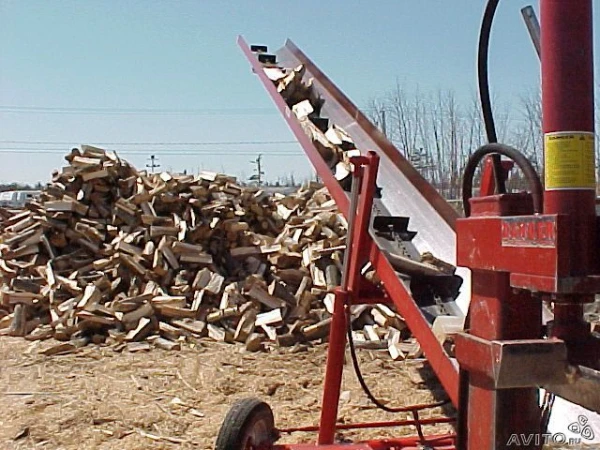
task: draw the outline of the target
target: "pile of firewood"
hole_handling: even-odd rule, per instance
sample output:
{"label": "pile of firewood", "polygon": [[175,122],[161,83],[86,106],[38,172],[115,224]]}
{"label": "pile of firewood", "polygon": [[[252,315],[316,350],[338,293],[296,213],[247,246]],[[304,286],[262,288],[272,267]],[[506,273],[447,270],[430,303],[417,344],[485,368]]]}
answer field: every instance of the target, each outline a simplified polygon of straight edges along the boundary
{"label": "pile of firewood", "polygon": [[[68,165],[55,174],[39,200],[29,203],[21,213],[2,211],[0,255],[0,332],[33,340],[54,338],[65,342],[51,349],[51,353],[65,352],[90,342],[107,343],[134,351],[149,348],[151,344],[168,349],[177,348],[182,340],[206,336],[219,341],[244,343],[251,352],[272,345],[292,347],[327,337],[333,304],[332,289],[339,284],[347,225],[326,190],[314,182],[290,195],[269,195],[258,188],[237,185],[235,178],[207,171],[197,175],[148,174],[138,170],[114,153],[84,145],[67,156]],[[384,306],[360,306],[352,314],[361,330],[356,332],[357,341],[388,347],[388,338],[398,351],[404,323],[396,313]]]}

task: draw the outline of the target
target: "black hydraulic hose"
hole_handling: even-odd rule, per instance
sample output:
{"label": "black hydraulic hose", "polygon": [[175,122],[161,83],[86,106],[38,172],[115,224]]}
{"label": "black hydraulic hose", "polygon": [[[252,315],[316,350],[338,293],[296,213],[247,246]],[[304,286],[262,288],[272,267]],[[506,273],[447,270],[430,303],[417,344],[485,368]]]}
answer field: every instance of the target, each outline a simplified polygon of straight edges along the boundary
{"label": "black hydraulic hose", "polygon": [[[488,71],[488,62],[489,46],[492,24],[499,0],[488,0],[485,10],[481,25],[478,48],[478,58],[477,67],[479,92],[483,118],[488,142],[494,143],[498,142],[490,95]],[[492,158],[495,183],[497,192],[502,193],[506,192],[504,180],[502,175],[503,171],[501,163],[501,159],[499,155],[493,155]]]}
{"label": "black hydraulic hose", "polygon": [[416,422],[418,422],[418,416],[417,411],[420,410],[443,406],[449,402],[448,400],[422,405],[415,405],[399,407],[391,407],[387,406],[377,399],[368,386],[365,381],[361,371],[352,334],[352,319],[349,306],[346,310],[347,328],[347,336],[353,367],[358,381],[362,389],[372,403],[378,408],[384,411],[392,413],[408,412],[412,412]]}
{"label": "black hydraulic hose", "polygon": [[464,170],[462,192],[463,190],[463,205],[466,218],[470,216],[470,205],[469,200],[472,196],[473,180],[478,165],[485,156],[490,155],[506,156],[514,161],[523,172],[527,181],[528,181],[533,200],[533,208],[535,213],[541,213],[543,206],[543,190],[541,182],[537,173],[528,158],[516,149],[505,144],[491,143],[481,147],[471,155]]}

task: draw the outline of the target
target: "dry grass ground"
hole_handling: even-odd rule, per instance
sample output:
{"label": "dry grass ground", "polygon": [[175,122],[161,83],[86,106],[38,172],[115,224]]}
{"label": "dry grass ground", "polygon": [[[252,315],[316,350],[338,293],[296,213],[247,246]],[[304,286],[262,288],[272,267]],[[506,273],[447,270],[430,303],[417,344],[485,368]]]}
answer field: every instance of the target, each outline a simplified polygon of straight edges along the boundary
{"label": "dry grass ground", "polygon": [[[75,354],[47,357],[38,352],[56,343],[51,341],[31,343],[19,338],[1,337],[0,342],[0,394],[3,406],[0,418],[0,448],[8,450],[37,449],[141,450],[152,449],[212,449],[222,419],[231,403],[240,397],[256,396],[266,400],[274,410],[278,427],[316,424],[318,415],[327,346],[318,346],[301,353],[240,353],[240,346],[203,341],[185,345],[181,351],[154,350],[142,353],[118,353],[107,347],[88,346]],[[394,404],[405,405],[434,400],[434,394],[444,394],[423,361],[394,362],[384,353],[363,350],[359,353],[367,380],[379,397]],[[408,414],[391,415],[373,408],[366,400],[349,366],[345,370],[340,419],[344,422],[409,418]],[[343,433],[346,438],[368,438],[416,433],[411,428]],[[284,437],[281,442],[310,442],[313,437],[307,433]],[[439,415],[442,411],[438,408],[422,416]],[[439,427],[426,432],[447,431],[448,427]]]}

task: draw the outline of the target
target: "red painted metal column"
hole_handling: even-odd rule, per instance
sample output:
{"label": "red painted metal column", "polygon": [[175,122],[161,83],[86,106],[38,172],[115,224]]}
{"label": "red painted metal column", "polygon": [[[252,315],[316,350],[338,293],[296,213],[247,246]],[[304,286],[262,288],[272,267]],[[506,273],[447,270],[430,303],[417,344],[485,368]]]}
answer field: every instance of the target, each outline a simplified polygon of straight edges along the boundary
{"label": "red painted metal column", "polygon": [[[479,196],[481,197],[494,195],[496,190],[495,183],[495,178],[492,158],[489,156],[485,158],[480,185]],[[501,161],[502,172],[500,175],[501,179],[505,181],[507,180],[509,171],[514,167],[513,161]]]}
{"label": "red painted metal column", "polygon": [[379,158],[375,153],[370,151],[366,157],[356,157],[351,160],[354,166],[353,179],[350,207],[348,212],[349,224],[341,287],[336,290],[333,315],[330,327],[329,344],[324,385],[322,406],[318,440],[318,445],[330,445],[334,442],[341,384],[343,373],[343,364],[345,349],[346,315],[351,311],[346,311],[357,298],[360,290],[360,271],[367,259],[368,253],[369,227],[379,162]]}
{"label": "red painted metal column", "polygon": [[[544,213],[569,215],[571,223],[570,247],[574,257],[570,260],[570,276],[577,277],[597,272],[597,254],[595,200],[596,196],[594,144],[594,97],[592,0],[541,0],[542,84],[543,128],[545,135],[545,178]],[[574,343],[586,337],[589,331],[582,318],[582,303],[594,300],[591,296],[556,296],[554,335],[566,341]]]}
{"label": "red painted metal column", "polygon": [[350,302],[350,292],[349,283],[353,262],[357,257],[355,241],[356,232],[357,210],[363,183],[364,170],[360,164],[354,166],[349,208],[347,213],[348,221],[348,226],[341,284],[335,291],[334,309],[330,326],[329,340],[320,419],[318,439],[317,444],[322,445],[328,445],[333,444],[335,436],[340,392],[343,373],[343,367],[346,339],[346,310]]}
{"label": "red painted metal column", "polygon": [[[545,134],[557,132],[594,132],[594,96],[592,14],[592,0],[541,0],[542,53],[542,86],[543,130]],[[593,260],[592,256],[597,250],[594,244],[595,188],[576,188],[579,183],[573,182],[573,189],[561,188],[548,190],[547,185],[544,200],[544,214],[569,214],[573,221],[573,244],[580,258],[575,258],[571,264],[576,273],[587,274]],[[548,154],[545,162],[548,166]],[[550,177],[546,174],[547,182]]]}
{"label": "red painted metal column", "polygon": [[330,327],[329,344],[326,367],[318,440],[318,445],[328,445],[333,444],[335,436],[340,393],[343,372],[346,338],[346,306],[348,302],[349,295],[347,291],[339,288],[335,293],[334,308],[333,315]]}
{"label": "red painted metal column", "polygon": [[[469,374],[468,407],[468,448],[459,450],[501,450],[507,448],[507,444],[513,435],[522,436],[540,435],[540,424],[537,388],[506,389],[496,390],[490,389],[485,380],[481,379],[475,374]],[[480,270],[473,270],[472,283],[472,295],[469,310],[471,326],[470,334],[488,340],[536,339],[541,337],[541,302],[525,291],[513,292],[509,280],[509,273]],[[540,444],[532,440],[529,444],[518,447],[524,449],[538,449]]]}

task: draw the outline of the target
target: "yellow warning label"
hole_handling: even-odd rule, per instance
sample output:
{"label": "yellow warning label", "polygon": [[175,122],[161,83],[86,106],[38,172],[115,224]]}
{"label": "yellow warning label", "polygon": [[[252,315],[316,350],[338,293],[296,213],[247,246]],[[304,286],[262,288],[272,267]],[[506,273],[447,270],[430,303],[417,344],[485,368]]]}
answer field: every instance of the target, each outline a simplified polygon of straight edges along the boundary
{"label": "yellow warning label", "polygon": [[593,132],[555,132],[545,134],[544,142],[545,162],[545,190],[574,189],[596,189],[594,147],[595,137]]}

